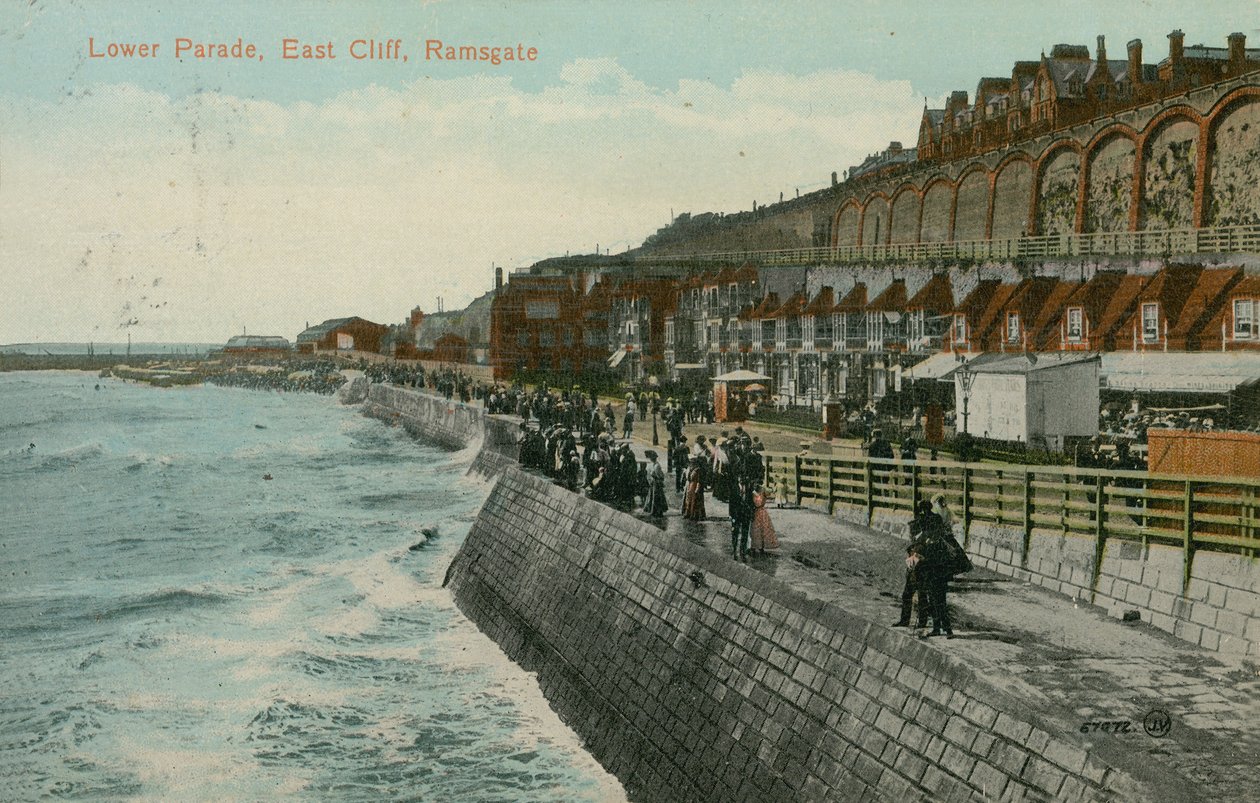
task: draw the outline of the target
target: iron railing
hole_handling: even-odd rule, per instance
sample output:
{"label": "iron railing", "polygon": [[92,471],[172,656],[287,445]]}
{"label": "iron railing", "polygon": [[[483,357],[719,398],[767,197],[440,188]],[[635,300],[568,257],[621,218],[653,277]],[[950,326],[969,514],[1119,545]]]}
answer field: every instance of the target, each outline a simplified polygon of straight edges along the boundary
{"label": "iron railing", "polygon": [[1098,576],[1107,539],[1180,546],[1184,560],[1183,585],[1188,587],[1193,556],[1196,550],[1228,551],[1254,557],[1260,546],[1260,479],[1167,475],[1136,471],[940,461],[906,461],[850,456],[827,456],[766,452],[766,479],[775,481],[782,497],[802,505],[824,507],[830,515],[839,504],[864,510],[868,523],[876,509],[900,510],[910,515],[917,500],[942,494],[962,525],[966,546],[975,522],[987,522],[1022,531],[1021,566],[1026,568],[1033,529],[1094,538],[1094,577]]}
{"label": "iron railing", "polygon": [[636,262],[645,264],[738,263],[751,262],[762,265],[793,265],[827,263],[944,260],[1010,260],[1027,258],[1121,255],[1176,255],[1206,253],[1260,253],[1260,224],[1212,228],[1084,233],[930,243],[815,247],[794,249],[729,251],[692,254],[649,254],[635,257]]}

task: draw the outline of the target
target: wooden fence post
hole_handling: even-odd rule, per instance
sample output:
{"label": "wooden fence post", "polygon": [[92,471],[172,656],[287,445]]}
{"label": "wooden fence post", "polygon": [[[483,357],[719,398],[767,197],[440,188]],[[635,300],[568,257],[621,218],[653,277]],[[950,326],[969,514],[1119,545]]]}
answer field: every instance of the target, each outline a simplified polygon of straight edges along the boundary
{"label": "wooden fence post", "polygon": [[1192,571],[1193,549],[1193,515],[1194,493],[1192,480],[1186,480],[1184,492],[1183,535],[1183,595],[1187,594]]}
{"label": "wooden fence post", "polygon": [[970,545],[971,515],[971,469],[965,465],[963,467],[962,508],[961,512],[964,535],[964,550],[968,549]]}
{"label": "wooden fence post", "polygon": [[803,460],[800,454],[795,456],[795,505],[800,508],[802,501],[802,487],[801,482],[802,466]]}
{"label": "wooden fence post", "polygon": [[1104,518],[1105,514],[1105,502],[1104,497],[1105,487],[1103,475],[1100,471],[1095,478],[1095,542],[1094,568],[1091,580],[1091,605],[1096,597],[1097,586],[1105,551],[1106,530]]}
{"label": "wooden fence post", "polygon": [[829,455],[825,460],[827,476],[826,489],[827,487],[827,512],[829,516],[833,515],[835,507],[834,478],[834,463]]}
{"label": "wooden fence post", "polygon": [[872,464],[870,458],[867,458],[865,462],[865,484],[866,496],[867,524],[869,525],[873,519],[874,501],[873,476]]}
{"label": "wooden fence post", "polygon": [[1031,471],[1025,468],[1023,472],[1023,488],[1022,493],[1023,499],[1021,568],[1027,569],[1030,549],[1032,525],[1031,511],[1032,497]]}
{"label": "wooden fence post", "polygon": [[914,515],[920,496],[920,482],[919,465],[916,459],[911,461],[910,467],[911,475],[911,515]]}

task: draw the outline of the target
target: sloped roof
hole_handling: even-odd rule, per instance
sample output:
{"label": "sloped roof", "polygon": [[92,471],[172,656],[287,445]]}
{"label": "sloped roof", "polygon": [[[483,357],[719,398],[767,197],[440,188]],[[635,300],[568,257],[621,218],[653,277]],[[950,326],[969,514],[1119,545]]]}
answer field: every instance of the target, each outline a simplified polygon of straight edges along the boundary
{"label": "sloped roof", "polygon": [[1095,337],[1103,338],[1113,336],[1121,325],[1127,321],[1137,302],[1139,296],[1147,284],[1151,281],[1151,277],[1134,274],[1126,274],[1114,288],[1092,329],[1091,339]]}
{"label": "sloped roof", "polygon": [[296,339],[298,343],[318,341],[331,332],[353,322],[360,322],[374,327],[387,328],[383,325],[370,322],[356,316],[343,318],[329,319],[322,323],[308,328],[298,335]]}
{"label": "sloped roof", "polygon": [[1034,348],[1039,348],[1057,332],[1057,325],[1066,302],[1082,284],[1081,282],[1057,280],[1042,302],[1029,326],[1030,340]]}
{"label": "sloped roof", "polygon": [[936,312],[948,312],[954,308],[954,302],[951,281],[947,272],[941,272],[933,275],[929,280],[905,305],[906,310],[921,309]]}
{"label": "sloped roof", "polygon": [[753,319],[774,317],[774,313],[780,306],[778,294],[774,292],[769,292],[748,314],[748,318]]}
{"label": "sloped roof", "polygon": [[1019,284],[1000,283],[994,290],[988,305],[978,314],[971,332],[972,339],[982,341],[988,334],[1001,320],[1008,303],[1020,288]]}
{"label": "sloped roof", "polygon": [[1226,294],[1243,276],[1242,268],[1212,268],[1203,271],[1184,302],[1176,323],[1170,327],[1170,337],[1184,337],[1196,334],[1220,308]]}
{"label": "sloped roof", "polygon": [[866,308],[870,311],[878,311],[901,312],[905,310],[907,302],[907,292],[904,279],[893,279],[891,284],[872,301]]}
{"label": "sloped roof", "polygon": [[1102,374],[1104,386],[1111,389],[1218,393],[1231,391],[1240,385],[1260,380],[1260,352],[1161,352],[1154,354],[1143,352],[1115,351],[1102,354]]}
{"label": "sloped roof", "polygon": [[238,335],[230,338],[225,345],[225,348],[247,349],[290,349],[290,343],[286,338],[278,336]]}
{"label": "sloped roof", "polygon": [[859,281],[836,305],[832,312],[855,312],[862,311],[866,308],[867,302],[867,289],[865,283]]}
{"label": "sloped roof", "polygon": [[807,300],[803,292],[797,292],[792,295],[781,307],[774,311],[773,317],[779,317],[795,315],[799,315],[805,308]]}
{"label": "sloped roof", "polygon": [[[1220,344],[1220,334],[1222,325],[1232,321],[1232,300],[1239,298],[1260,298],[1260,275],[1243,276],[1243,277],[1230,288],[1207,322],[1200,330],[1204,341]],[[1199,348],[1204,348],[1204,343],[1200,342]]]}
{"label": "sloped roof", "polygon": [[1179,320],[1182,307],[1199,278],[1203,268],[1195,265],[1172,265],[1164,268],[1143,289],[1138,298],[1139,302],[1159,302],[1161,306],[1161,316],[1170,323]]}
{"label": "sloped roof", "polygon": [[828,286],[824,286],[809,304],[804,308],[804,314],[811,315],[830,314],[834,305],[834,295],[832,287]]}
{"label": "sloped roof", "polygon": [[953,311],[964,315],[970,320],[976,319],[990,304],[993,297],[1001,284],[1000,280],[994,279],[980,281],[967,296]]}
{"label": "sloped roof", "polygon": [[1100,361],[1100,354],[1088,352],[1049,352],[1051,353],[1005,355],[983,361],[977,361],[969,366],[974,373],[997,374],[1025,374],[1083,363]]}

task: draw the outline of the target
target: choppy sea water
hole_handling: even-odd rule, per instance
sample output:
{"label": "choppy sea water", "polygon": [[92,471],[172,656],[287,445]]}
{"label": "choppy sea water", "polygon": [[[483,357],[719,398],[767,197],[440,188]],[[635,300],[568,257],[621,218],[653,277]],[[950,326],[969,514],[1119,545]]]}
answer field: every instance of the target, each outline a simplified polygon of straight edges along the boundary
{"label": "choppy sea water", "polygon": [[[424,800],[624,800],[624,792],[549,709],[534,679],[509,661],[459,613],[441,582],[487,488],[462,476],[472,455],[442,452],[324,397],[207,387],[159,389],[76,373],[0,373],[0,796],[9,801],[42,798]],[[427,542],[421,529],[436,522],[440,532]]]}

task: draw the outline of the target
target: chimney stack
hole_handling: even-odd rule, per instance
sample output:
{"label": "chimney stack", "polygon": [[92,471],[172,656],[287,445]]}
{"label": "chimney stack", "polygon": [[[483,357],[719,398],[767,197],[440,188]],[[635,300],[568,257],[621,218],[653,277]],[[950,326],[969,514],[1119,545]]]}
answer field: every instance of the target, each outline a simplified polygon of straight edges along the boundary
{"label": "chimney stack", "polygon": [[1246,35],[1241,32],[1234,32],[1227,37],[1229,58],[1228,65],[1228,71],[1232,74],[1236,74],[1244,69],[1246,58]]}
{"label": "chimney stack", "polygon": [[1168,34],[1169,44],[1169,62],[1175,68],[1180,65],[1183,59],[1184,51],[1184,34],[1180,29],[1176,29]]}
{"label": "chimney stack", "polygon": [[832,186],[836,186],[838,183],[838,175],[836,171],[833,171],[831,175],[831,182]]}
{"label": "chimney stack", "polygon": [[1096,61],[1101,65],[1107,61],[1105,46],[1105,35],[1097,35],[1097,54]]}
{"label": "chimney stack", "polygon": [[1135,39],[1128,42],[1127,48],[1128,54],[1128,75],[1131,86],[1135,89],[1143,84],[1142,77],[1142,41],[1139,39]]}
{"label": "chimney stack", "polygon": [[495,282],[494,287],[496,292],[501,290],[503,283],[503,271],[502,267],[495,267]]}

